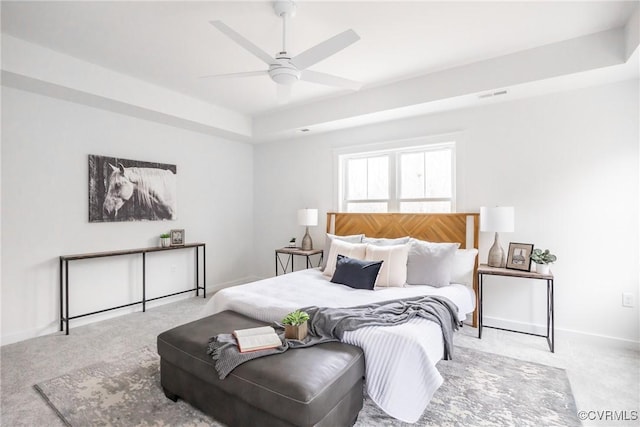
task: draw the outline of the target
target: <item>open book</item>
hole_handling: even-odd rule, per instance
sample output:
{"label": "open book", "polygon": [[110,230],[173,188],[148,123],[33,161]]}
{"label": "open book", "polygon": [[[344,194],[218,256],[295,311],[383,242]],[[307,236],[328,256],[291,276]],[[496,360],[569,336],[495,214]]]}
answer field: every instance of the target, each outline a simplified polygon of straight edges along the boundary
{"label": "open book", "polygon": [[236,330],[233,333],[237,340],[239,349],[241,353],[278,347],[283,344],[273,328],[269,326],[265,326],[263,327],[259,327],[246,329]]}

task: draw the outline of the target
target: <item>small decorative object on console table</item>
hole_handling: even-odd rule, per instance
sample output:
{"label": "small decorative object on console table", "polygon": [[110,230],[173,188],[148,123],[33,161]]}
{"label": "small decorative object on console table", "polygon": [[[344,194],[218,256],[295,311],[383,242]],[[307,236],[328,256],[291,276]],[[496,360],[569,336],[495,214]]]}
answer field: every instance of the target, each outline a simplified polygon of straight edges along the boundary
{"label": "small decorative object on console table", "polygon": [[536,263],[536,272],[542,274],[550,274],[550,264],[556,261],[557,257],[554,255],[547,249],[543,251],[540,249],[535,249],[532,253],[531,260]]}
{"label": "small decorative object on console table", "polygon": [[294,237],[292,237],[289,242],[289,243],[288,247],[293,248],[297,247],[296,246],[296,238]]}
{"label": "small decorative object on console table", "polygon": [[298,219],[299,225],[306,226],[306,230],[302,242],[301,249],[306,250],[313,250],[313,245],[311,237],[309,234],[308,226],[317,226],[318,222],[318,213],[317,209],[305,209],[307,208],[298,210]]}
{"label": "small decorative object on console table", "polygon": [[285,327],[285,338],[289,339],[302,340],[307,336],[308,330],[307,322],[309,319],[309,315],[303,311],[297,310],[290,313],[282,320],[282,323]]}
{"label": "small decorative object on console table", "polygon": [[161,247],[169,247],[171,243],[170,234],[168,233],[162,233],[160,236],[160,243]]}
{"label": "small decorative object on console table", "polygon": [[531,256],[533,249],[534,244],[516,243],[511,242],[509,245],[509,249],[506,264],[506,268],[516,270],[529,271],[531,267]]}
{"label": "small decorative object on console table", "polygon": [[174,229],[172,230],[171,231],[171,246],[181,246],[185,244],[185,233],[184,229]]}
{"label": "small decorative object on console table", "polygon": [[500,245],[498,232],[514,232],[514,207],[496,207],[492,208],[484,207],[480,207],[480,231],[495,232],[494,241],[488,255],[488,265],[492,267],[505,267],[505,256],[504,251]]}

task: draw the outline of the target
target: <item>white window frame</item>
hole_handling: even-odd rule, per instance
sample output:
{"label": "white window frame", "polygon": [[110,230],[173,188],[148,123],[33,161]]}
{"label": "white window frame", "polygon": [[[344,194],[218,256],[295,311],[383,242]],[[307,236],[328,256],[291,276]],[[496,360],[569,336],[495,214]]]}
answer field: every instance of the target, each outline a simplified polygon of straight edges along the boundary
{"label": "white window frame", "polygon": [[[338,172],[334,174],[334,189],[336,189],[336,204],[338,212],[346,212],[346,203],[370,203],[383,202],[387,203],[387,213],[400,212],[400,202],[425,201],[429,202],[444,201],[451,201],[451,212],[456,212],[456,144],[459,138],[458,134],[449,134],[432,137],[425,137],[387,143],[347,147],[334,150],[334,170]],[[434,197],[403,199],[399,199],[400,187],[400,177],[398,173],[401,154],[415,152],[434,151],[446,148],[451,149],[451,180],[452,186],[450,198]],[[348,159],[368,158],[383,155],[389,155],[389,199],[346,200],[346,167]]]}

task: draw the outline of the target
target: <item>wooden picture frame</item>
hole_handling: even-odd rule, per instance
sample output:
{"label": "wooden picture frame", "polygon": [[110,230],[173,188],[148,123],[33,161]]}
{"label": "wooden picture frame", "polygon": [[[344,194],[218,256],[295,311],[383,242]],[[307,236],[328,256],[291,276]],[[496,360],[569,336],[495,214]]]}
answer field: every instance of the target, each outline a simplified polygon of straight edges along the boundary
{"label": "wooden picture frame", "polygon": [[523,243],[516,243],[510,242],[506,263],[506,268],[509,269],[525,271],[530,271],[531,261],[531,256],[534,246],[533,244]]}
{"label": "wooden picture frame", "polygon": [[170,232],[171,246],[181,246],[185,244],[185,230],[183,229],[171,229]]}

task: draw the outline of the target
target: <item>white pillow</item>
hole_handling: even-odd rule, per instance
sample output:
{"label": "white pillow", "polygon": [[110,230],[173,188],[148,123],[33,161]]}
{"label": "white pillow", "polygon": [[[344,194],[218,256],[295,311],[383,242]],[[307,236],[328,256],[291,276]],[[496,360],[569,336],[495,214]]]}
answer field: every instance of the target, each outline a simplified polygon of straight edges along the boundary
{"label": "white pillow", "polygon": [[346,242],[338,239],[333,239],[330,248],[326,266],[323,274],[327,276],[332,277],[335,271],[338,254],[351,258],[362,260],[365,258],[366,244]]}
{"label": "white pillow", "polygon": [[412,242],[408,257],[407,274],[407,283],[417,285],[428,285],[436,287],[449,286],[451,279],[451,273],[454,255],[459,246],[459,243],[435,243],[412,239]]}
{"label": "white pillow", "polygon": [[371,238],[366,236],[362,238],[362,243],[372,244],[373,245],[382,246],[399,245],[409,243],[410,239],[410,236],[398,238]]}
{"label": "white pillow", "polygon": [[364,234],[352,235],[341,236],[328,233],[327,232],[325,240],[325,245],[323,251],[323,259],[321,265],[321,270],[324,271],[326,267],[330,249],[331,244],[334,239],[342,240],[351,243],[361,243],[364,236]]}
{"label": "white pillow", "polygon": [[370,261],[383,261],[382,266],[379,272],[375,285],[377,287],[403,287],[407,280],[407,263],[408,255],[411,244],[407,243],[406,244],[386,246],[380,246],[367,244],[366,249],[365,260]]}
{"label": "white pillow", "polygon": [[473,286],[474,276],[475,260],[478,253],[478,249],[473,248],[471,249],[460,249],[456,250],[453,259],[450,279],[451,283],[457,283],[466,285],[471,287]]}

